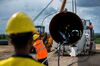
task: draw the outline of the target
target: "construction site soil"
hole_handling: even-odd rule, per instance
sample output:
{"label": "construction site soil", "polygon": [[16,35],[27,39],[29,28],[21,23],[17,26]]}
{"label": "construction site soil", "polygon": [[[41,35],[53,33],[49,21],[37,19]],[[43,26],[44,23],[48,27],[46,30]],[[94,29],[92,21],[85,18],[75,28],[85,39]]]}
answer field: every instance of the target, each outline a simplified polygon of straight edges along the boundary
{"label": "construction site soil", "polygon": [[[96,47],[96,54],[88,56],[79,56],[75,57],[65,56],[60,56],[60,66],[100,66],[100,44],[97,44]],[[9,57],[13,54],[14,54],[14,50],[12,46],[10,45],[0,45],[0,60],[5,59]],[[56,54],[52,55],[49,59],[49,66],[58,66],[58,61],[57,63],[58,59],[58,56]],[[52,53],[53,52],[48,53],[51,55]],[[34,55],[33,54],[33,56],[34,56]]]}

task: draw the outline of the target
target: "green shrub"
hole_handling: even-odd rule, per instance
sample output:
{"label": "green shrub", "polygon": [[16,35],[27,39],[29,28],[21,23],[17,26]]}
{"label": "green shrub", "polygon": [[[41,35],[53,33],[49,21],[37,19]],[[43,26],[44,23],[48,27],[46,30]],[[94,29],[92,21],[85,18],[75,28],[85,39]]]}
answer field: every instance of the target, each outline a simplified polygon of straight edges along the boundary
{"label": "green shrub", "polygon": [[100,38],[96,38],[95,40],[96,44],[100,44]]}

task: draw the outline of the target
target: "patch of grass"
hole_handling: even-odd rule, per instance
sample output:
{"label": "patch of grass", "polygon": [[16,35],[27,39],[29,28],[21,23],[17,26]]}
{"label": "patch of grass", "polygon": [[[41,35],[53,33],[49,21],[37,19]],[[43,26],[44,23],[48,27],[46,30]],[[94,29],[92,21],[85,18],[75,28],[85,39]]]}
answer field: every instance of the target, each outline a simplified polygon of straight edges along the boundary
{"label": "patch of grass", "polygon": [[96,38],[95,40],[96,44],[100,44],[100,38]]}

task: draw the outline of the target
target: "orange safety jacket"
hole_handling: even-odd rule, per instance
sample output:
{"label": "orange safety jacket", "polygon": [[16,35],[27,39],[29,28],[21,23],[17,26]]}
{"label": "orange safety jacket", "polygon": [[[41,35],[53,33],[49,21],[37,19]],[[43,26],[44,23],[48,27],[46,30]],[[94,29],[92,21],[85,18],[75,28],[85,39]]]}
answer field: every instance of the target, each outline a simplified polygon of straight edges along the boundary
{"label": "orange safety jacket", "polygon": [[47,57],[48,53],[46,48],[42,40],[36,40],[36,42],[34,42],[33,46],[35,47],[37,55],[37,59],[43,59]]}

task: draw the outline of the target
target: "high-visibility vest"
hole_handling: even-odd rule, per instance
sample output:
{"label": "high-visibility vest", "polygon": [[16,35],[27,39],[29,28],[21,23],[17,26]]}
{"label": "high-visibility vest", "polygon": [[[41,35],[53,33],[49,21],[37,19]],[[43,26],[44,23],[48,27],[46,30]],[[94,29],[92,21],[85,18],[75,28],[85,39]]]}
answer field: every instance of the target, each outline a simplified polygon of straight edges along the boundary
{"label": "high-visibility vest", "polygon": [[33,60],[34,59],[20,57],[10,57],[10,58],[3,60],[0,61],[0,66],[46,66],[44,65],[39,63]]}
{"label": "high-visibility vest", "polygon": [[46,48],[42,40],[36,40],[36,42],[34,42],[33,46],[35,47],[37,55],[36,53],[37,56],[37,59],[43,59],[47,57],[48,53]]}

